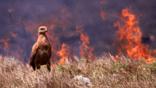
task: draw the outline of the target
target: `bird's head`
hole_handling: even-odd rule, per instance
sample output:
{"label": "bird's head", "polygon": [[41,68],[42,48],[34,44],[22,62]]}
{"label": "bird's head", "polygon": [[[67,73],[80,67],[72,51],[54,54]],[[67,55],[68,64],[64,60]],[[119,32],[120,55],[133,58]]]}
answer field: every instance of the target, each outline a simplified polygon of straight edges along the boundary
{"label": "bird's head", "polygon": [[38,29],[38,33],[41,34],[45,34],[48,30],[46,26],[40,26]]}

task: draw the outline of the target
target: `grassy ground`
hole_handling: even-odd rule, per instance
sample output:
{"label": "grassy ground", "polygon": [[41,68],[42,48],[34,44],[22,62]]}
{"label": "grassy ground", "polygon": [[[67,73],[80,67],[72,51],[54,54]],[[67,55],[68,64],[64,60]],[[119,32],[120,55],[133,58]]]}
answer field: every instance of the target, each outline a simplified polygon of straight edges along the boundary
{"label": "grassy ground", "polygon": [[[127,57],[120,57],[124,59],[123,60],[122,62],[113,62],[111,56],[104,56],[94,62],[86,63],[83,61],[81,61],[77,63],[73,63],[66,65],[61,66],[57,66],[50,72],[47,71],[46,67],[43,66],[40,70],[34,71],[26,64],[24,64],[17,60],[13,58],[5,57],[0,57],[0,88],[156,88],[156,63],[150,64],[146,64],[142,61],[130,61],[132,60],[125,58]],[[86,79],[91,82],[86,82],[86,80],[84,79]],[[79,78],[78,80],[79,76],[81,76],[80,79]]]}

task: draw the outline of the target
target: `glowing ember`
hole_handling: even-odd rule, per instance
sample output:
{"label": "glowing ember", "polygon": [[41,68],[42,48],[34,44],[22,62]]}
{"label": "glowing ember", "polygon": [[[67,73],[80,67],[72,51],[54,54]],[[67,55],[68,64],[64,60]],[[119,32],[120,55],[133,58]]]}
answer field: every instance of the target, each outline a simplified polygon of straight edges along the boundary
{"label": "glowing ember", "polygon": [[142,44],[141,41],[142,33],[140,27],[138,26],[138,22],[136,17],[135,14],[128,9],[126,8],[127,9],[123,9],[121,15],[121,20],[123,20],[119,22],[119,21],[115,24],[118,28],[117,34],[119,45],[119,53],[123,52],[125,54],[129,57],[135,59],[139,59],[143,58],[145,59],[147,63],[151,63],[155,61],[152,57],[149,50],[148,51],[148,47]]}
{"label": "glowing ember", "polygon": [[59,53],[57,53],[61,59],[60,60],[58,64],[62,65],[66,63],[69,63],[69,59],[68,61],[70,55],[69,50],[69,46],[67,44],[63,43],[61,47],[61,50],[57,52]]}

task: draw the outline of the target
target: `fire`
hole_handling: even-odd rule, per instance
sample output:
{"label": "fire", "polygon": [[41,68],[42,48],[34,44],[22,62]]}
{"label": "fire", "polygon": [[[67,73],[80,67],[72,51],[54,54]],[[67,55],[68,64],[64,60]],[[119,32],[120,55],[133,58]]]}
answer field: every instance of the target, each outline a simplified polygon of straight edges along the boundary
{"label": "fire", "polygon": [[81,57],[85,57],[83,58],[94,60],[95,58],[93,52],[93,48],[90,47],[90,40],[89,36],[85,33],[81,32],[80,35],[80,39],[82,42],[82,43],[80,47],[80,53]]}
{"label": "fire", "polygon": [[17,36],[17,33],[15,32],[10,32],[10,35],[14,38],[18,37]]}
{"label": "fire", "polygon": [[9,49],[10,48],[10,44],[9,43],[10,39],[7,37],[5,39],[1,39],[0,42],[0,44],[3,44],[4,49]]}
{"label": "fire", "polygon": [[143,58],[145,59],[147,63],[151,63],[155,61],[153,57],[151,56],[150,51],[146,45],[142,44],[141,40],[142,34],[140,27],[139,27],[136,15],[128,9],[126,8],[127,9],[123,9],[121,13],[121,20],[123,21],[119,22],[119,21],[115,24],[118,28],[117,35],[120,49],[119,47],[119,50],[120,54],[122,52],[128,56],[129,57],[135,59],[139,59]]}
{"label": "fire", "polygon": [[100,17],[103,19],[101,20],[105,20],[106,19],[106,15],[107,15],[102,9],[100,12]]}
{"label": "fire", "polygon": [[100,0],[100,11],[99,16],[100,14],[101,19],[105,21],[106,20],[108,15],[105,11],[104,7],[107,2],[106,0]]}
{"label": "fire", "polygon": [[70,55],[69,48],[69,46],[67,44],[63,43],[61,47],[60,51],[57,52],[58,56],[61,58],[59,62],[57,63],[61,65],[62,65],[66,63],[69,63],[69,59],[68,61]]}
{"label": "fire", "polygon": [[90,47],[90,40],[89,36],[85,33],[83,31],[83,26],[81,25],[82,26],[77,26],[76,29],[77,32],[80,33],[80,41],[82,42],[80,48],[80,56],[87,59],[87,60],[91,59],[89,60],[94,60],[95,59],[95,55],[93,53],[94,49]]}

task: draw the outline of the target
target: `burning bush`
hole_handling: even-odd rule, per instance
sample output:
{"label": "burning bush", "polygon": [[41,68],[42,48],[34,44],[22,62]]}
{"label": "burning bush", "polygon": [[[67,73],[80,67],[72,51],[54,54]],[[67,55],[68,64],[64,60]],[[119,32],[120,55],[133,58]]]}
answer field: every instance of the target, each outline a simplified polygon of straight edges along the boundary
{"label": "burning bush", "polygon": [[59,62],[57,63],[61,65],[62,65],[66,63],[69,63],[69,59],[71,58],[70,55],[70,50],[68,45],[64,43],[61,45],[61,47],[60,51],[57,52],[58,56],[61,58]]}
{"label": "burning bush", "polygon": [[143,58],[148,62],[146,63],[151,63],[155,61],[153,57],[151,56],[151,52],[146,45],[142,44],[141,40],[142,36],[142,33],[140,27],[139,27],[137,18],[135,14],[127,8],[125,9],[123,9],[121,13],[121,21],[116,22],[116,24],[115,24],[118,28],[117,34],[119,45],[118,51],[119,53],[123,53],[129,57],[135,59],[139,59]]}
{"label": "burning bush", "polygon": [[76,29],[79,34],[80,32],[80,39],[81,43],[80,48],[80,56],[83,58],[87,59],[87,61],[93,61],[95,59],[94,52],[93,54],[94,49],[90,46],[90,39],[88,35],[84,32],[82,31],[84,30],[82,26],[77,26]]}
{"label": "burning bush", "polygon": [[87,34],[83,33],[80,34],[80,39],[82,42],[81,46],[80,47],[80,53],[81,57],[83,57],[87,59],[88,60],[94,60],[95,58],[93,52],[93,48],[90,47],[90,40]]}

